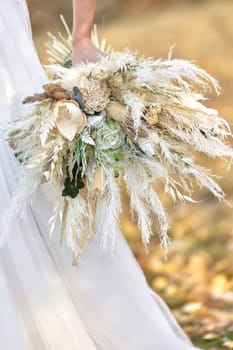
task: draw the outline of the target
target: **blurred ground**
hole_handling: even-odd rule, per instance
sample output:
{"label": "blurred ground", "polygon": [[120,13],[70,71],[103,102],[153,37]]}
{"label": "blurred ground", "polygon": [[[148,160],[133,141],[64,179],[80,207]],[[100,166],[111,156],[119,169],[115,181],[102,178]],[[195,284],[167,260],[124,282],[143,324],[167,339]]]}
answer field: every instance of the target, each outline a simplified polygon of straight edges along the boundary
{"label": "blurred ground", "polygon": [[[200,193],[196,196],[201,200],[199,204],[189,205],[185,208],[172,207],[168,202],[167,206],[170,216],[171,230],[170,234],[173,239],[167,261],[163,261],[163,253],[156,238],[151,243],[149,255],[146,255],[136,228],[127,216],[128,200],[124,197],[124,214],[121,221],[123,229],[133,250],[151,285],[167,302],[173,310],[180,323],[198,346],[208,349],[233,349],[233,261],[232,257],[233,243],[232,208],[224,204],[219,204],[206,193]],[[210,1],[194,1],[118,0],[98,0],[98,4],[96,20],[99,25],[99,32],[116,48],[128,47],[146,55],[165,58],[170,47],[175,43],[174,56],[193,60],[200,66],[216,77],[221,82],[222,92],[221,97],[213,97],[206,103],[219,109],[221,115],[233,123],[233,113],[232,93],[233,89],[233,4],[232,0]],[[58,0],[51,2],[43,0],[29,0],[35,37],[42,60],[45,60],[43,43],[46,39],[46,30],[55,32],[60,25],[58,15],[62,12],[71,24],[71,1]],[[227,194],[227,199],[233,204],[233,194],[232,171],[227,173],[224,162],[199,158],[201,163],[211,167],[217,174],[224,175],[224,179],[220,181]]]}

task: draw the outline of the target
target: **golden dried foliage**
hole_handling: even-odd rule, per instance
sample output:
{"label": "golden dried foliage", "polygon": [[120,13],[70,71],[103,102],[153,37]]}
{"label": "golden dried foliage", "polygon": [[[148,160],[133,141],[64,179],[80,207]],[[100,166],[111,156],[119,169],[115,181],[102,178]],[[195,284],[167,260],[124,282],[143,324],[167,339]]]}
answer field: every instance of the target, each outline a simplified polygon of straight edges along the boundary
{"label": "golden dried foliage", "polygon": [[30,96],[26,97],[23,101],[23,104],[33,103],[36,102],[40,102],[46,99],[50,98],[56,101],[62,100],[63,99],[67,100],[71,99],[71,95],[64,89],[59,85],[57,84],[47,84],[43,86],[44,92],[40,93],[36,93],[32,96]]}

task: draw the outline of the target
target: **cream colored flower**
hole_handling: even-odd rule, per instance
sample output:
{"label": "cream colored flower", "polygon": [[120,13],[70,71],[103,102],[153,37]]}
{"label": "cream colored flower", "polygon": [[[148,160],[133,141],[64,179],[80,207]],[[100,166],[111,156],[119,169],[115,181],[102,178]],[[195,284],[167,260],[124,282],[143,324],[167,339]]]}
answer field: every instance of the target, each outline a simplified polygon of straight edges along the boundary
{"label": "cream colored flower", "polygon": [[109,74],[110,73],[106,70],[106,66],[105,64],[98,61],[98,63],[93,65],[91,69],[91,75],[94,79],[98,80],[102,80],[107,78]]}
{"label": "cream colored flower", "polygon": [[57,102],[54,109],[55,123],[56,126],[61,135],[68,140],[71,141],[73,140],[76,134],[80,134],[83,130],[86,124],[86,116],[82,111],[79,106],[75,101],[69,100],[62,100],[58,102]]}
{"label": "cream colored flower", "polygon": [[105,82],[92,79],[91,79],[84,78],[79,81],[77,85],[80,90],[82,94],[83,100],[87,113],[92,115],[96,112],[99,112],[106,108],[107,105],[109,101],[109,90]]}
{"label": "cream colored flower", "polygon": [[80,78],[78,72],[77,72],[73,69],[71,69],[62,79],[61,84],[63,88],[69,91],[72,91],[73,87],[77,85]]}
{"label": "cream colored flower", "polygon": [[96,135],[96,141],[97,147],[101,150],[107,150],[111,149],[114,150],[119,148],[124,144],[125,140],[125,136],[121,130],[120,125],[112,121],[108,121],[102,128],[97,130]]}

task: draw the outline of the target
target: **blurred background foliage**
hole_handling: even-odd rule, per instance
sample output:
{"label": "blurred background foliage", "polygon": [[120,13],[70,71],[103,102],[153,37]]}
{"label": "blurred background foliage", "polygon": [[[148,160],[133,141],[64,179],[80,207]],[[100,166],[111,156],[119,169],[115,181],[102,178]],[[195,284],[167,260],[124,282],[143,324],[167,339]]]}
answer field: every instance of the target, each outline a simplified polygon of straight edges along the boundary
{"label": "blurred background foliage", "polygon": [[[123,214],[120,223],[134,253],[143,269],[151,286],[164,298],[187,333],[198,346],[208,349],[233,349],[233,228],[232,224],[233,208],[225,204],[219,204],[208,193],[197,191],[196,198],[200,201],[184,208],[170,204],[165,198],[164,203],[167,207],[170,217],[172,243],[166,262],[163,257],[163,252],[156,237],[151,242],[149,254],[146,254],[135,224],[130,219],[128,213],[128,198],[123,195]],[[217,78],[222,88],[221,96],[213,96],[205,103],[219,109],[220,115],[233,123],[233,19],[233,0],[226,0],[97,0],[96,22],[100,36],[105,37],[112,46],[118,49],[128,47],[143,55],[166,59],[169,48],[174,44],[173,57],[192,60]],[[54,33],[61,29],[59,14],[64,15],[70,27],[72,26],[72,1],[58,0],[51,1],[43,0],[28,0],[32,21],[34,37],[42,62],[46,62],[45,42],[47,41],[46,32],[50,31]],[[233,193],[232,170],[228,170],[224,161],[218,161],[206,158],[197,154],[198,161],[203,165],[211,167],[215,173],[224,177],[219,180],[226,193],[228,202],[233,204]]]}

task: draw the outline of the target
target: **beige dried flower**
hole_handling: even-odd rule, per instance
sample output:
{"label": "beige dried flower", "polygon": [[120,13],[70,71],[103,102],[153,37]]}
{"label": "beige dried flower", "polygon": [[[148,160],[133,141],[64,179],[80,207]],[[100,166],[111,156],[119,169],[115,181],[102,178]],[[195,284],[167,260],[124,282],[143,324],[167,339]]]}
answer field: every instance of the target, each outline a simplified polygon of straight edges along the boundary
{"label": "beige dried flower", "polygon": [[161,106],[159,105],[151,105],[147,107],[147,110],[144,116],[144,117],[146,121],[150,126],[155,125],[157,124],[159,119],[158,116],[158,115],[161,111]]}
{"label": "beige dried flower", "polygon": [[99,64],[94,65],[91,70],[91,75],[94,79],[98,80],[102,80],[107,78],[109,74],[110,73],[106,70],[106,66],[100,62],[97,63]]}
{"label": "beige dried flower", "polygon": [[107,105],[109,101],[109,90],[105,82],[86,78],[87,79],[83,79],[79,82],[78,86],[82,94],[83,100],[87,113],[92,115],[96,112],[99,112],[106,108]]}
{"label": "beige dried flower", "polygon": [[129,115],[127,111],[126,106],[125,107],[122,103],[116,102],[109,102],[109,103],[106,108],[107,115],[112,119],[113,119],[118,122],[123,122]]}

